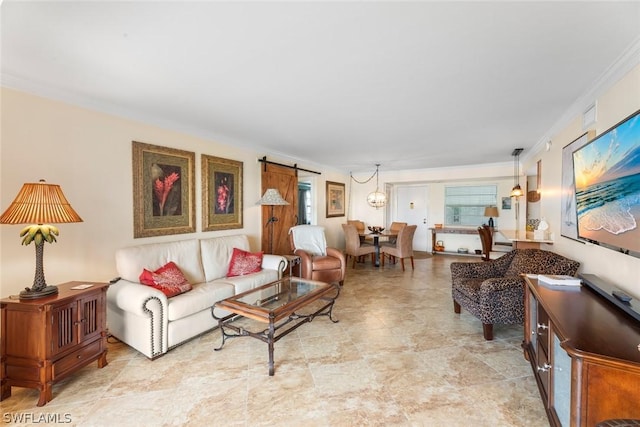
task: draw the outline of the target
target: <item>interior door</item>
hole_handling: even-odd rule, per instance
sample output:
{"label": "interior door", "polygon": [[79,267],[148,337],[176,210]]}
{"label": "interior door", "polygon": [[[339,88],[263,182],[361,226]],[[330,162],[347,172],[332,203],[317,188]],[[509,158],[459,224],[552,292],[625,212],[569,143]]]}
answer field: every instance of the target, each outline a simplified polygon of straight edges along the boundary
{"label": "interior door", "polygon": [[[289,204],[280,206],[262,206],[262,224],[266,226],[262,234],[262,250],[266,253],[270,253],[270,245],[269,241],[271,232],[269,228],[273,226],[273,254],[288,254],[292,253],[288,238],[288,232],[291,227],[297,225],[298,199],[298,185],[297,172],[295,169],[267,163],[261,163],[261,171],[262,194],[269,188],[274,188],[278,190],[280,194]],[[278,221],[266,225],[271,217],[273,207],[273,215]]]}
{"label": "interior door", "polygon": [[394,221],[405,222],[410,225],[418,225],[414,236],[413,245],[413,249],[419,251],[427,251],[428,243],[430,240],[430,235],[427,224],[428,220],[427,192],[428,188],[427,185],[415,185],[411,186],[396,186],[395,191],[397,212]]}

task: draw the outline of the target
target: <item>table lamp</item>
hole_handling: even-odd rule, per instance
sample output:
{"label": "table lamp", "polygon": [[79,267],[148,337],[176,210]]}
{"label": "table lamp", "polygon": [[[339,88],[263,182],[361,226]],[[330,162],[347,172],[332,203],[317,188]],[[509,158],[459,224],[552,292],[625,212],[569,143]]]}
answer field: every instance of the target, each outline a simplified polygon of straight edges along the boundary
{"label": "table lamp", "polygon": [[489,217],[488,226],[493,228],[494,224],[493,217],[499,217],[499,213],[497,207],[495,206],[488,206],[486,207],[485,208],[484,215],[485,217]]}
{"label": "table lamp", "polygon": [[53,184],[48,184],[43,180],[37,183],[25,183],[15,199],[0,218],[0,224],[29,224],[20,233],[23,245],[27,245],[34,241],[36,252],[36,264],[34,282],[32,288],[27,288],[19,294],[20,299],[34,299],[57,294],[59,289],[55,286],[47,286],[44,275],[43,262],[43,251],[45,242],[52,243],[56,241],[56,237],[59,233],[58,228],[49,224],[54,223],[63,223],[82,222],[81,218],[73,209],[65,197],[59,185]]}
{"label": "table lamp", "polygon": [[280,194],[277,189],[269,188],[265,192],[261,199],[256,204],[266,206],[271,206],[271,213],[270,217],[264,227],[270,226],[269,233],[269,253],[273,255],[273,233],[274,223],[278,221],[278,219],[274,214],[274,206],[281,205],[289,205],[289,202],[282,198]]}

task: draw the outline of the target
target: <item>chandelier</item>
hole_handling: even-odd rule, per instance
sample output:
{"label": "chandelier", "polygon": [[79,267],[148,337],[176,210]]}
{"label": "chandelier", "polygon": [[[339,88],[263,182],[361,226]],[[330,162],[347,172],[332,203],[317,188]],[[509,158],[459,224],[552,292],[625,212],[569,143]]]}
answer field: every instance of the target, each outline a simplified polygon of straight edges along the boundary
{"label": "chandelier", "polygon": [[385,193],[379,191],[379,169],[380,164],[376,164],[376,170],[375,174],[376,178],[376,190],[367,196],[367,203],[371,206],[377,209],[385,206],[387,198]]}
{"label": "chandelier", "polygon": [[363,181],[360,181],[353,177],[353,173],[349,173],[352,180],[359,184],[365,184],[372,180],[375,175],[376,178],[376,190],[367,196],[367,203],[371,206],[377,209],[385,206],[387,201],[386,194],[379,190],[379,168],[380,164],[376,164],[376,171],[367,179]]}
{"label": "chandelier", "polygon": [[517,148],[511,153],[514,157],[514,186],[511,191],[511,197],[519,197],[525,195],[519,183],[519,159],[520,153],[524,150],[521,148]]}

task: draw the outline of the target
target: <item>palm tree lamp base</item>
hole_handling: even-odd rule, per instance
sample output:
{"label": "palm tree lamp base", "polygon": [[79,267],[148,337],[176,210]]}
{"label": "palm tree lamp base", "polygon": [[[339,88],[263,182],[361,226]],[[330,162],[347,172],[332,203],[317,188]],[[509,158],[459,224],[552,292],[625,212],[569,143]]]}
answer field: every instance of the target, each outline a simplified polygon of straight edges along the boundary
{"label": "palm tree lamp base", "polygon": [[26,289],[19,294],[19,299],[36,299],[58,294],[58,286],[47,286],[43,288],[38,290],[33,289]]}

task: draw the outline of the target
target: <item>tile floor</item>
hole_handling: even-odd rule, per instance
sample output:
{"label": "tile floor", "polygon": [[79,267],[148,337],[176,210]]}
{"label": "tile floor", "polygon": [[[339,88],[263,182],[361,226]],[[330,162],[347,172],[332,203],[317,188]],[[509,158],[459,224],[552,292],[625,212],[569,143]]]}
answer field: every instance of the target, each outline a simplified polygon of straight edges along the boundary
{"label": "tile floor", "polygon": [[228,340],[222,351],[212,352],[220,342],[220,332],[216,330],[188,342],[153,362],[121,343],[109,343],[108,367],[98,370],[94,363],[54,387],[54,399],[42,408],[36,407],[37,393],[30,389],[14,388],[12,397],[0,403],[1,423],[13,425],[52,425],[45,420],[81,426],[299,426],[488,426],[549,426],[529,364],[521,352],[522,326],[496,326],[494,342],[483,340],[481,324],[466,312],[454,315],[450,293],[450,262],[472,259],[452,256],[437,256],[416,260],[416,270],[403,272],[398,264],[376,269],[368,262],[349,269],[343,289],[333,312],[339,323],[333,324],[325,317],[319,317],[275,344],[275,377],[268,377],[266,344],[249,337]]}

